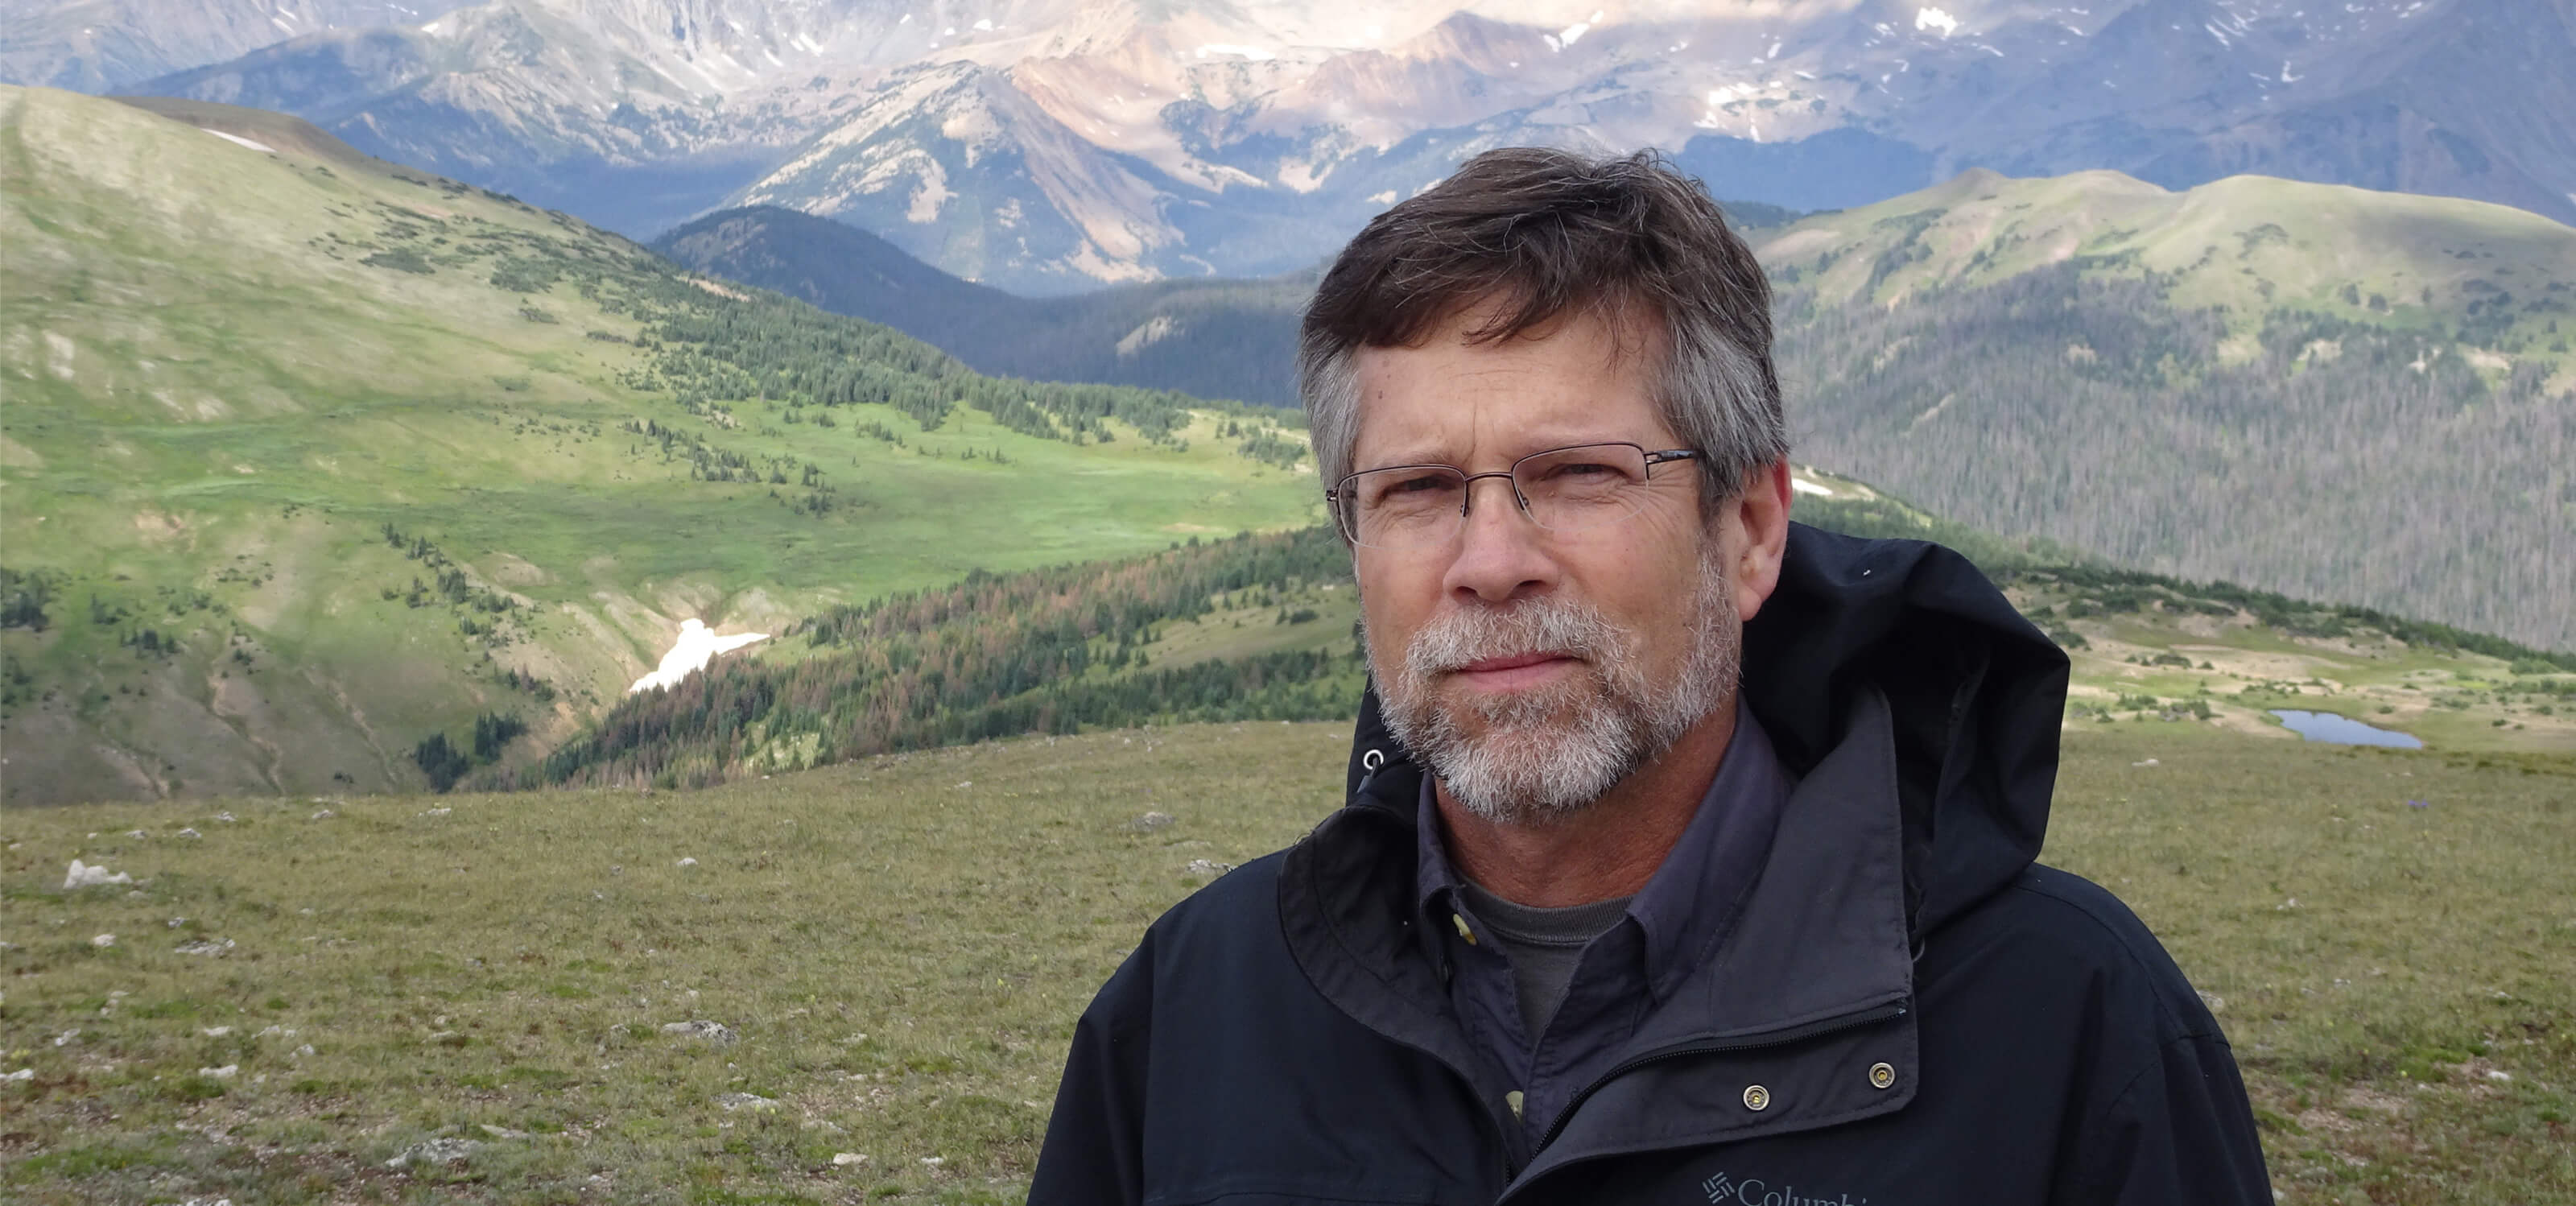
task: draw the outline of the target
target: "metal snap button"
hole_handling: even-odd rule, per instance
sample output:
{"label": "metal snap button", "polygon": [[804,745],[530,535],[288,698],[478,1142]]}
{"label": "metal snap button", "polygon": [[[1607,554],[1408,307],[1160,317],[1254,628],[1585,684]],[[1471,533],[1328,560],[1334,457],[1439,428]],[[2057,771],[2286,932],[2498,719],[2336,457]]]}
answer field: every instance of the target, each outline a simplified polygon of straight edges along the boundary
{"label": "metal snap button", "polygon": [[1757,1084],[1746,1087],[1742,1096],[1743,1103],[1748,1110],[1763,1111],[1770,1103],[1770,1094],[1766,1087]]}
{"label": "metal snap button", "polygon": [[1873,1088],[1883,1090],[1892,1088],[1896,1080],[1896,1072],[1891,1064],[1884,1062],[1874,1063],[1869,1070],[1869,1081]]}
{"label": "metal snap button", "polygon": [[1361,759],[1361,764],[1364,771],[1373,771],[1381,767],[1386,760],[1384,754],[1379,750],[1373,748],[1365,751]]}

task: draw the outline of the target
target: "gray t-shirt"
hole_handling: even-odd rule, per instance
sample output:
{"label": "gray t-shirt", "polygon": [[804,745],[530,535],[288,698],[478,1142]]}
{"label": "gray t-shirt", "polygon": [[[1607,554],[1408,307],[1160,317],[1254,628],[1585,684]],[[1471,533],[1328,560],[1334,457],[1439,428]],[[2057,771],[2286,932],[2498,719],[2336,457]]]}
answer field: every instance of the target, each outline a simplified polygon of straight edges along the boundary
{"label": "gray t-shirt", "polygon": [[1531,907],[1506,900],[1469,881],[1459,886],[1469,908],[1503,950],[1515,978],[1521,1016],[1530,1042],[1535,1044],[1561,1003],[1585,946],[1624,919],[1631,897],[1625,896],[1561,908]]}

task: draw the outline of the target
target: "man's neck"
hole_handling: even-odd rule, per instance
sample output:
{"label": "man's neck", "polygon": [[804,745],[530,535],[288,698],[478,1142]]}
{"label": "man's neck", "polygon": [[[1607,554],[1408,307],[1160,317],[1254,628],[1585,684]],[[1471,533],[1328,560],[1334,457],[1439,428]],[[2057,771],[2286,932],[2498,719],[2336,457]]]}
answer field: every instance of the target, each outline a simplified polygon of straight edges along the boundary
{"label": "man's neck", "polygon": [[1545,908],[1568,907],[1637,893],[1682,837],[1714,779],[1735,730],[1735,702],[1731,700],[1689,730],[1662,755],[1623,780],[1599,800],[1564,817],[1528,824],[1502,824],[1470,813],[1435,779],[1436,801],[1451,861],[1459,873],[1493,894],[1522,905]]}

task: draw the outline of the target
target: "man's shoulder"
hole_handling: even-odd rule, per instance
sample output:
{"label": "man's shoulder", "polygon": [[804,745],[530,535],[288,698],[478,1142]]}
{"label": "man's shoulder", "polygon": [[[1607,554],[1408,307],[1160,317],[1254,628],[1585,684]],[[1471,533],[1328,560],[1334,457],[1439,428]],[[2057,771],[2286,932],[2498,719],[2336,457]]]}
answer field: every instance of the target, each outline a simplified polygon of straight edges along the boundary
{"label": "man's shoulder", "polygon": [[1220,873],[1215,879],[1169,907],[1148,929],[1141,950],[1150,951],[1157,964],[1179,962],[1202,968],[1214,957],[1232,961],[1279,944],[1278,882],[1287,850],[1266,855]]}
{"label": "man's shoulder", "polygon": [[2112,892],[2076,874],[2034,864],[2012,883],[1926,939],[1926,956],[1955,955],[2018,981],[2042,995],[2084,994],[2100,1007],[2137,1015],[2163,1040],[2220,1034],[2206,1003],[2146,924]]}

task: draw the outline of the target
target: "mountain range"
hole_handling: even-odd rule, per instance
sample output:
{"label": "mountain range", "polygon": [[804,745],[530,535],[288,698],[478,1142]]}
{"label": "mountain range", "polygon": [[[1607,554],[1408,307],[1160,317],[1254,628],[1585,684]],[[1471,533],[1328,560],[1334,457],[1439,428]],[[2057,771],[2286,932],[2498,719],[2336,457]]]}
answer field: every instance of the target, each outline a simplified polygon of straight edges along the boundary
{"label": "mountain range", "polygon": [[[1531,141],[1608,151],[1659,146],[1729,196],[1811,210],[1868,204],[1980,166],[2023,176],[2109,168],[2173,189],[2246,173],[2487,200],[2576,220],[2576,5],[2566,0],[2108,0],[2088,6],[2013,0],[1779,0],[1723,6],[1662,0],[1499,0],[1355,6],[1311,0],[947,0],[919,5],[868,0],[501,0],[374,26],[354,0],[324,28],[243,53],[222,29],[252,28],[260,0],[214,0],[214,17],[163,20],[195,0],[123,0],[124,27],[204,31],[194,65],[122,88],[299,113],[364,149],[645,236],[725,205],[776,204],[850,221],[955,275],[1029,294],[1190,275],[1263,276],[1306,269],[1375,209],[1422,187],[1478,148]],[[68,35],[48,34],[0,65],[21,81],[65,80]],[[98,0],[38,0],[26,27],[57,31]]]}

